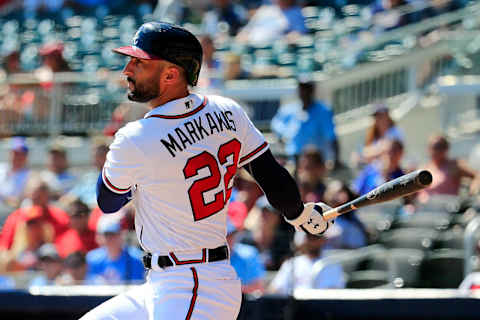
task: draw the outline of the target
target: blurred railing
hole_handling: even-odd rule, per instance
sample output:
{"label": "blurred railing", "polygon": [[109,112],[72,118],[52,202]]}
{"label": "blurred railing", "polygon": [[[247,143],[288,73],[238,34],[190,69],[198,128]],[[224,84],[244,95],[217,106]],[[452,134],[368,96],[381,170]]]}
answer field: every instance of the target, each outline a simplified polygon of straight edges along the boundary
{"label": "blurred railing", "polygon": [[53,135],[64,134],[83,135],[102,130],[109,121],[116,106],[121,102],[118,94],[119,86],[116,82],[99,78],[97,74],[69,73],[57,73],[50,76],[47,80],[43,79],[36,74],[16,74],[9,77],[7,83],[3,84],[2,91],[2,103],[0,107],[0,136],[17,135]]}
{"label": "blurred railing", "polygon": [[465,258],[465,262],[464,279],[468,275],[473,271],[473,263],[472,259],[475,255],[476,244],[475,241],[477,239],[476,235],[477,235],[480,228],[480,217],[478,217],[470,221],[465,230],[464,240],[464,244],[465,250],[464,249]]}

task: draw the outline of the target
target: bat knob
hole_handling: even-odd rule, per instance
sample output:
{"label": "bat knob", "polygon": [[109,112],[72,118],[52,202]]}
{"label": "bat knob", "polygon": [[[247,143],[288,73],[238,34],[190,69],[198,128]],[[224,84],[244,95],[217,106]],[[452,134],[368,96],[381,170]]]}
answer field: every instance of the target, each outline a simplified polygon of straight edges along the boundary
{"label": "bat knob", "polygon": [[430,185],[432,181],[433,178],[431,172],[427,170],[423,170],[419,172],[418,177],[418,182],[423,185],[426,186]]}

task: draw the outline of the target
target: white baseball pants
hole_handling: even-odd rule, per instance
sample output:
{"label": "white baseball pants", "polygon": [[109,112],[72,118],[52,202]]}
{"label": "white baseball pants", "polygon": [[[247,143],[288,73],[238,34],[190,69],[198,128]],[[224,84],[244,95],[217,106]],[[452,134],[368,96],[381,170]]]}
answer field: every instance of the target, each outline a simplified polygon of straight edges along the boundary
{"label": "white baseball pants", "polygon": [[165,320],[235,320],[239,312],[241,301],[241,286],[240,282],[229,260],[217,262],[185,265],[172,267],[160,271],[150,270],[147,279],[146,283],[106,301],[83,316],[80,320]]}

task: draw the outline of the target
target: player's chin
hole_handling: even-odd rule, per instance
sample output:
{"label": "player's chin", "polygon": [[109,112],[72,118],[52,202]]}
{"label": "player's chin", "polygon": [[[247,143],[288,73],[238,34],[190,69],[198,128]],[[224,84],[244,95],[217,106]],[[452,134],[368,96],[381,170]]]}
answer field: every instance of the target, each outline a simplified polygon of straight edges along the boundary
{"label": "player's chin", "polygon": [[131,101],[143,103],[147,102],[153,99],[152,98],[152,97],[146,95],[142,95],[137,92],[133,91],[129,91],[127,95],[128,99]]}

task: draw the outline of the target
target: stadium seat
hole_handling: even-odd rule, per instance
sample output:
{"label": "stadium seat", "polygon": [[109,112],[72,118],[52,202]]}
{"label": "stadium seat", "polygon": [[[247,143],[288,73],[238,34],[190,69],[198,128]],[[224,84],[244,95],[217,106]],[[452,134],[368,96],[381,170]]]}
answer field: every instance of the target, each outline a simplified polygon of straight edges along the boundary
{"label": "stadium seat", "polygon": [[403,229],[395,229],[384,233],[380,235],[379,242],[389,248],[407,248],[425,250],[430,250],[433,246],[433,244],[438,235],[437,231],[431,229],[421,228],[405,228]]}
{"label": "stadium seat", "polygon": [[366,270],[373,270],[390,271],[391,269],[391,264],[389,258],[389,252],[385,249],[383,250],[377,250],[370,253],[363,264],[362,268]]}
{"label": "stadium seat", "polygon": [[341,260],[340,263],[344,272],[348,274],[349,274],[363,268],[361,266],[366,262],[365,257],[356,256],[352,255],[350,258]]}
{"label": "stadium seat", "polygon": [[388,252],[391,269],[391,274],[395,287],[417,287],[421,286],[420,271],[421,265],[425,255],[422,250],[414,249],[407,249],[400,248],[396,249],[390,249]]}
{"label": "stadium seat", "polygon": [[421,271],[422,287],[427,288],[458,288],[458,287],[463,279],[464,265],[464,254],[463,250],[445,249],[440,250],[436,250],[427,255],[421,266]]}
{"label": "stadium seat", "polygon": [[460,202],[457,196],[445,195],[437,195],[430,197],[428,203],[418,204],[417,207],[419,211],[442,211],[454,213],[458,212],[460,208]]}
{"label": "stadium seat", "polygon": [[459,229],[450,230],[440,233],[436,241],[435,240],[434,248],[437,249],[447,248],[452,249],[458,249],[463,250],[464,248],[464,233],[462,229],[458,228]]}
{"label": "stadium seat", "polygon": [[371,206],[357,211],[357,216],[367,228],[369,232],[374,234],[385,231],[390,229],[394,218],[396,207],[392,206]]}
{"label": "stadium seat", "polygon": [[348,279],[346,284],[346,288],[356,289],[360,289],[380,287],[389,284],[389,276],[388,272],[375,270],[367,270],[365,271],[357,271],[349,274]]}
{"label": "stadium seat", "polygon": [[448,228],[451,222],[452,218],[450,214],[446,212],[440,211],[418,211],[413,214],[401,219],[394,221],[392,228],[429,228],[439,230],[444,230]]}

